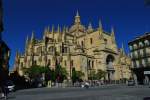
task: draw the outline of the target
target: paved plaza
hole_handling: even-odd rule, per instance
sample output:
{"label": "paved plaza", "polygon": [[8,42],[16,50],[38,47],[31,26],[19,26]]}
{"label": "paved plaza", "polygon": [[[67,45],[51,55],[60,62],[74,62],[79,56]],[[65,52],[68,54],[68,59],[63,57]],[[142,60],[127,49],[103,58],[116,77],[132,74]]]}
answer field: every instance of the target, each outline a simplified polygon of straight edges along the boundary
{"label": "paved plaza", "polygon": [[[109,85],[107,86],[95,87],[87,89],[83,88],[63,88],[40,88],[32,89],[20,90],[13,93],[10,93],[8,97],[8,100],[144,100],[145,97],[146,98],[150,97],[150,88],[147,86],[129,86],[113,85]],[[150,100],[150,99],[145,99],[146,100]]]}

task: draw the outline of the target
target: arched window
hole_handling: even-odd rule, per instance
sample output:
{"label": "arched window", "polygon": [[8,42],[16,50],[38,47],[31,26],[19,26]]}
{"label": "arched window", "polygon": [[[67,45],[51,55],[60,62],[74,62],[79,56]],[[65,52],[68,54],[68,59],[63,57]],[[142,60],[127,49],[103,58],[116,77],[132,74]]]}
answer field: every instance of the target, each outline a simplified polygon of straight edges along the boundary
{"label": "arched window", "polygon": [[51,63],[51,59],[48,59],[48,64],[50,67]]}
{"label": "arched window", "polygon": [[54,51],[54,47],[52,46],[51,45],[48,49],[49,52],[53,52]]}
{"label": "arched window", "polygon": [[68,48],[67,47],[63,47],[63,53],[67,53],[68,52]]}
{"label": "arched window", "polygon": [[66,60],[64,60],[64,61],[64,65],[66,68],[67,64]]}
{"label": "arched window", "polygon": [[93,39],[91,37],[90,39],[90,44],[94,43],[93,42]]}
{"label": "arched window", "polygon": [[137,49],[137,44],[132,45],[134,46],[134,49]]}
{"label": "arched window", "polygon": [[92,68],[94,68],[94,61],[92,61]]}
{"label": "arched window", "polygon": [[90,70],[91,66],[91,61],[89,59],[88,63],[88,67]]}
{"label": "arched window", "polygon": [[105,43],[106,45],[107,43],[107,39],[104,39]]}
{"label": "arched window", "polygon": [[138,55],[138,51],[134,51],[134,55],[137,59]]}
{"label": "arched window", "polygon": [[140,51],[140,55],[143,56],[144,54],[144,52],[142,48]]}
{"label": "arched window", "polygon": [[42,47],[38,47],[37,50],[38,55],[40,52],[41,54],[42,48]]}
{"label": "arched window", "polygon": [[21,62],[21,67],[23,67],[23,62]]}
{"label": "arched window", "polygon": [[35,59],[34,61],[34,65],[37,65],[37,61]]}
{"label": "arched window", "polygon": [[81,46],[83,47],[84,46],[84,42],[82,40],[81,42]]}
{"label": "arched window", "polygon": [[130,57],[133,58],[133,53],[130,53]]}
{"label": "arched window", "polygon": [[147,47],[149,45],[149,41],[147,40],[144,41],[144,42]]}
{"label": "arched window", "polygon": [[143,43],[141,42],[139,42],[139,47],[143,47]]}

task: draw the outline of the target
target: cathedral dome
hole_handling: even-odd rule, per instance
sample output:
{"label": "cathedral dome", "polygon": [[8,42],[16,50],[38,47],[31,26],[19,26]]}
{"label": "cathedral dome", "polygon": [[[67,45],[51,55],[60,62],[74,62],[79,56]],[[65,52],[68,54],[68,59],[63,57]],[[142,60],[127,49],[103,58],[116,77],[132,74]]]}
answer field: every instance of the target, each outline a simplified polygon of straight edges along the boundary
{"label": "cathedral dome", "polygon": [[70,31],[71,33],[76,31],[77,30],[82,31],[80,32],[85,32],[85,28],[86,29],[83,25],[80,24],[76,24],[70,27],[72,28],[69,29],[69,33]]}
{"label": "cathedral dome", "polygon": [[78,11],[77,11],[74,22],[74,26],[73,24],[69,30],[70,33],[71,31],[71,33],[76,31],[77,30],[82,32],[86,32],[85,31],[86,28],[82,25],[81,24],[80,17]]}

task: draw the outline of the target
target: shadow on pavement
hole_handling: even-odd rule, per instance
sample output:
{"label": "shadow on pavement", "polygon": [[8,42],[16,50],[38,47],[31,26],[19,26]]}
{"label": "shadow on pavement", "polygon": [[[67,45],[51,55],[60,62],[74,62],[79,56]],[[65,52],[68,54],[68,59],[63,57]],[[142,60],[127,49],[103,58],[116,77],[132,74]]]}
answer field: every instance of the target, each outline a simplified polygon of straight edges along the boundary
{"label": "shadow on pavement", "polygon": [[150,100],[150,97],[144,97],[143,100]]}

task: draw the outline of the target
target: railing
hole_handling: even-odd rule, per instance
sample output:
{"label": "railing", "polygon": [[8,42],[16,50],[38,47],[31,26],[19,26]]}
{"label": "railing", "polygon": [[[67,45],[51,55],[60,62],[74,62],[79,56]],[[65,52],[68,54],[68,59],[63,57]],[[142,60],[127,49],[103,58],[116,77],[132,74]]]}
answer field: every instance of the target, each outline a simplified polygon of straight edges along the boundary
{"label": "railing", "polygon": [[[85,82],[88,82],[91,87],[96,87],[106,85],[122,85],[127,83],[127,80],[90,80]],[[51,87],[57,87],[55,88],[62,87],[81,87],[82,84],[84,84],[84,82],[75,82],[77,83],[68,82],[64,83],[66,82],[62,83],[53,83],[52,82]]]}

